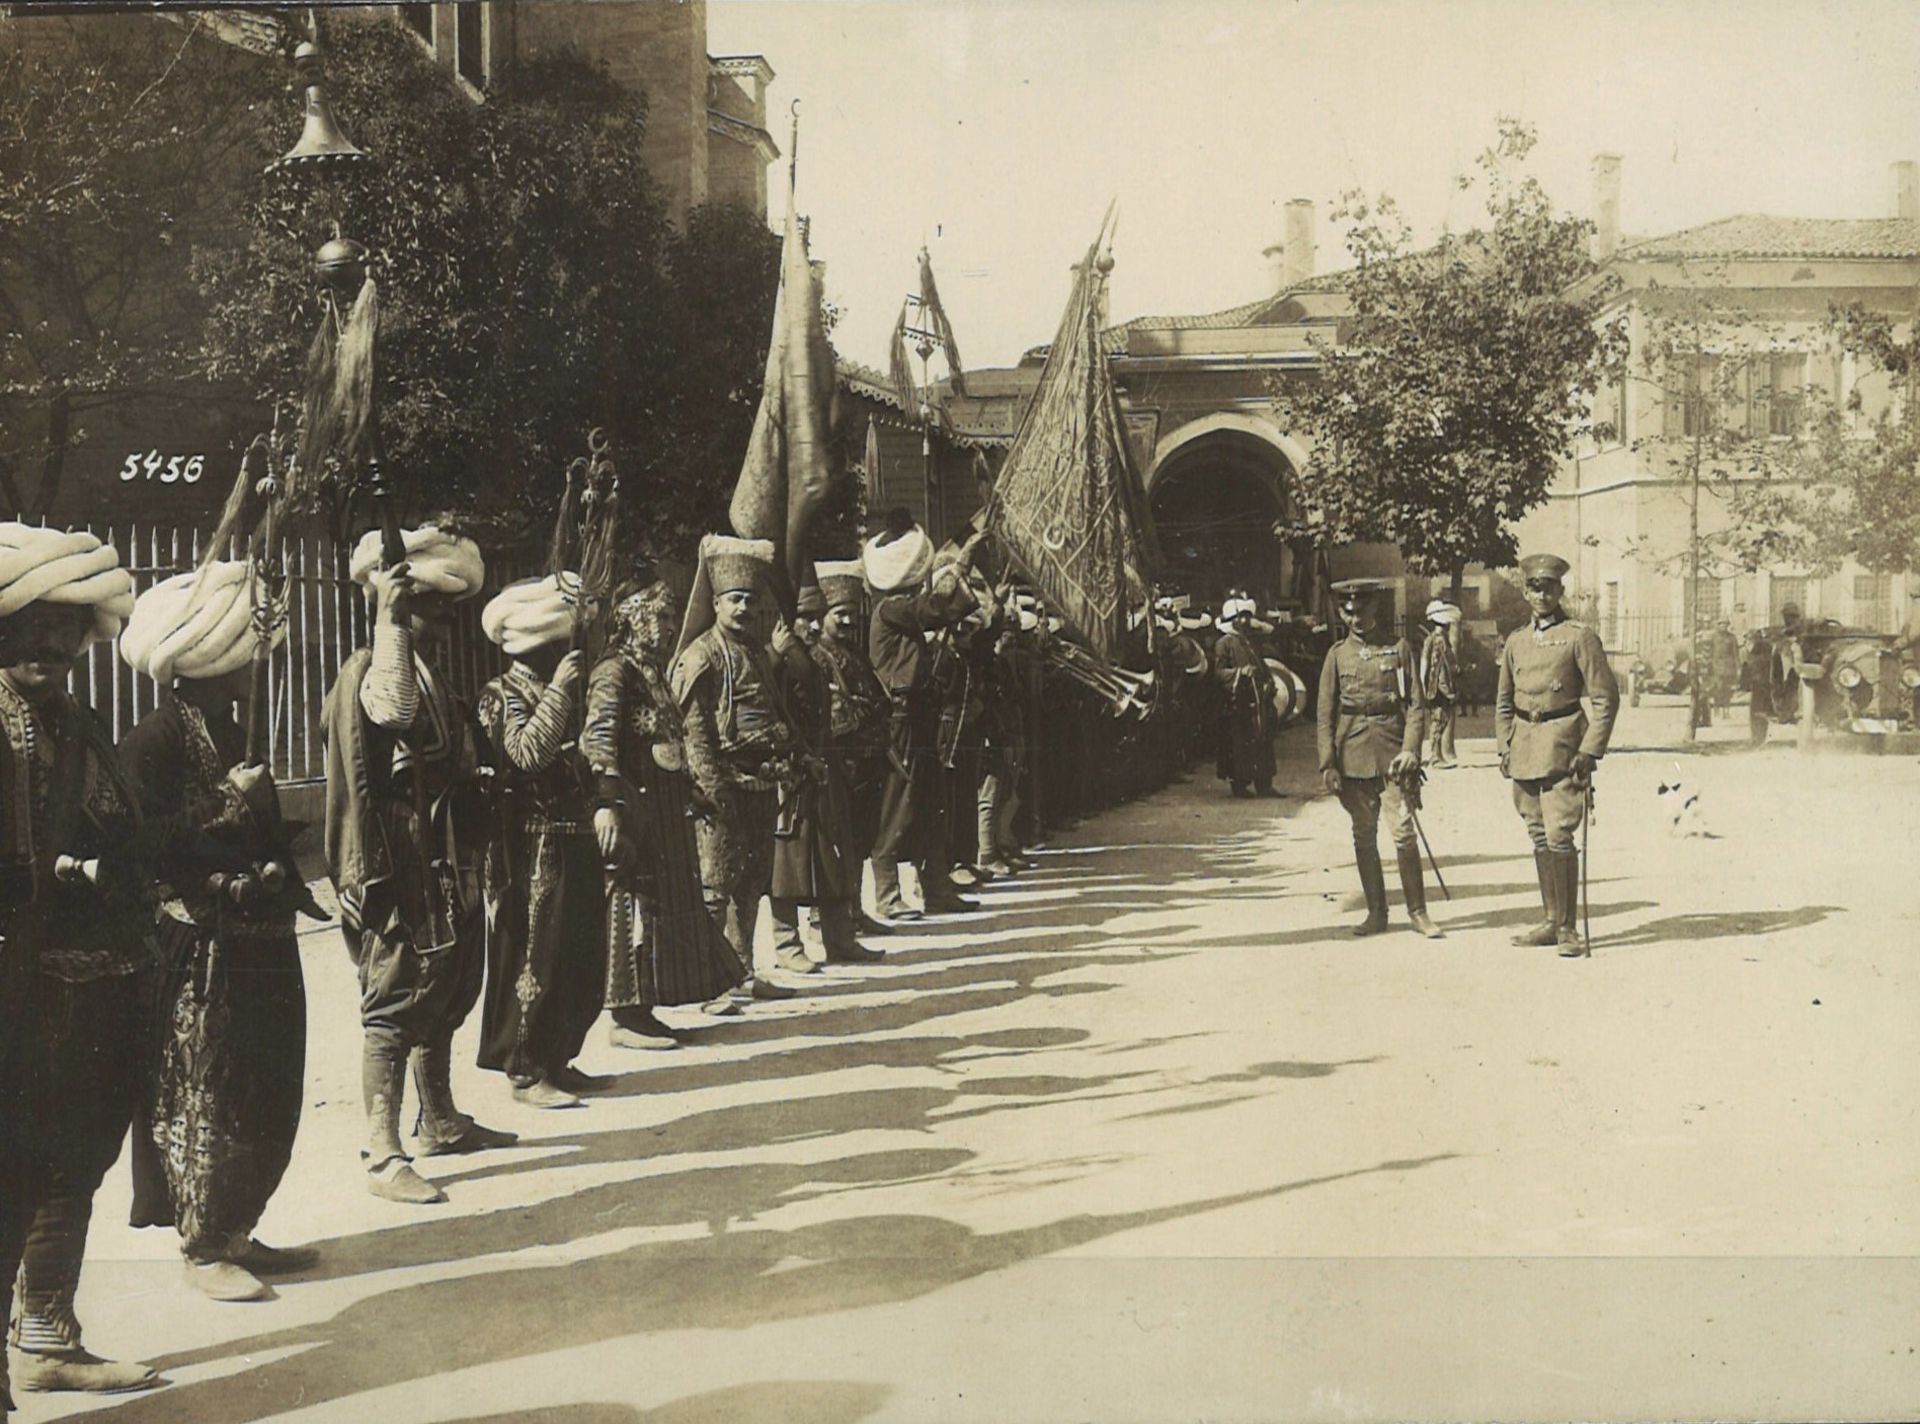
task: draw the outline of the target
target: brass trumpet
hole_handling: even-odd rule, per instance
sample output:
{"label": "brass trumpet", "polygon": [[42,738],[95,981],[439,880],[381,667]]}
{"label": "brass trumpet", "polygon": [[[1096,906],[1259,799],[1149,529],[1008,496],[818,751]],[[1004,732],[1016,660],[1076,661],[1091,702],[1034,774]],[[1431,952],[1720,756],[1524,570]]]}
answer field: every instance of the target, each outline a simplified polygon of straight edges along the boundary
{"label": "brass trumpet", "polygon": [[1077,644],[1055,638],[1047,644],[1047,655],[1056,666],[1104,698],[1115,716],[1132,715],[1144,718],[1151,711],[1155,696],[1155,673],[1141,673],[1122,667],[1105,663]]}

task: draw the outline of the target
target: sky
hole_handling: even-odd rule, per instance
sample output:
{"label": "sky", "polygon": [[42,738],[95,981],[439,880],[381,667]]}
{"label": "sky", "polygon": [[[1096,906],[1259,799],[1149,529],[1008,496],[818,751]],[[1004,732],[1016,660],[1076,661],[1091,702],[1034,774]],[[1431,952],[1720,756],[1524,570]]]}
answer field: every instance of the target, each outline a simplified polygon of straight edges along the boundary
{"label": "sky", "polygon": [[[1471,224],[1477,208],[1452,183],[1494,139],[1503,114],[1529,121],[1540,139],[1527,167],[1567,211],[1589,215],[1591,155],[1622,154],[1622,230],[1647,236],[1742,212],[1831,217],[1887,216],[1890,162],[1920,156],[1920,4],[1912,0],[1300,0],[708,0],[709,52],[765,55],[777,75],[769,90],[769,126],[785,154],[791,101],[800,101],[799,201],[842,318],[834,339],[842,354],[884,369],[890,332],[925,242],[968,367],[1003,365],[1051,337],[1068,292],[1069,268],[1092,240],[1110,200],[1118,203],[1112,317],[1213,311],[1271,291],[1264,249],[1282,236],[1284,203],[1303,196],[1318,203],[1318,270],[1347,265],[1330,213],[1346,190],[1392,194],[1421,236]],[[773,223],[785,209],[786,157],[768,175]]]}

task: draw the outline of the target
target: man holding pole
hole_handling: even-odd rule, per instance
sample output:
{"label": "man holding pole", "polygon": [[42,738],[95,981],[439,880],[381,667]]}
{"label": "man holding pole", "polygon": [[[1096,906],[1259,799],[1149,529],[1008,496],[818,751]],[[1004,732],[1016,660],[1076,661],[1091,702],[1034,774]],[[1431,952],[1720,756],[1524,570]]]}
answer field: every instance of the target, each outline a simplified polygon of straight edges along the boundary
{"label": "man holding pole", "polygon": [[[1496,702],[1496,741],[1502,775],[1512,780],[1514,802],[1532,840],[1545,914],[1544,923],[1514,938],[1517,945],[1557,946],[1561,957],[1582,957],[1587,951],[1575,926],[1579,897],[1579,850],[1574,838],[1582,823],[1594,769],[1606,750],[1621,698],[1598,633],[1567,618],[1561,603],[1566,560],[1538,553],[1520,560],[1531,621],[1509,636],[1502,653]],[[1582,698],[1592,705],[1591,720],[1582,709]]]}

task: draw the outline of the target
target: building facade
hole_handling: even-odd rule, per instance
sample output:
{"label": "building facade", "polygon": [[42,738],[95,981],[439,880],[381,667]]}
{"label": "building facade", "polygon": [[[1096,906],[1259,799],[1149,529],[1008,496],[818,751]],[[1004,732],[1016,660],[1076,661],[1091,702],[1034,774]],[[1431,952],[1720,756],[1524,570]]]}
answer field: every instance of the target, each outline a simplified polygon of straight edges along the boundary
{"label": "building facade", "polygon": [[[1562,469],[1547,504],[1520,527],[1523,546],[1560,549],[1577,565],[1570,582],[1612,652],[1657,657],[1691,636],[1694,625],[1726,620],[1736,632],[1780,623],[1783,609],[1890,632],[1903,624],[1913,575],[1878,573],[1848,564],[1829,574],[1789,563],[1750,571],[1727,548],[1731,498],[1738,487],[1792,474],[1785,456],[1812,414],[1836,407],[1859,439],[1869,438],[1874,421],[1911,394],[1841,350],[1829,326],[1830,311],[1853,304],[1884,317],[1904,336],[1920,310],[1920,219],[1913,162],[1892,164],[1888,216],[1862,219],[1809,219],[1744,214],[1654,238],[1620,241],[1617,231],[1619,159],[1604,155],[1595,164],[1596,257],[1619,285],[1603,319],[1625,318],[1633,351],[1619,382],[1596,402],[1594,426]],[[1697,503],[1700,552],[1698,584],[1691,581]]]}

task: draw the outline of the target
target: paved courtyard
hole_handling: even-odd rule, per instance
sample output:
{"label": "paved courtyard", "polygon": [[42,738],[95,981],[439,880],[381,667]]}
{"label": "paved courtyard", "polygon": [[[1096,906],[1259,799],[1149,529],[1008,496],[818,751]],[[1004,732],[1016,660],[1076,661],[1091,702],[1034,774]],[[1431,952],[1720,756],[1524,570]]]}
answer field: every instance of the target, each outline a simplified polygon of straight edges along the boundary
{"label": "paved courtyard", "polygon": [[[1592,961],[1507,944],[1537,910],[1531,859],[1484,737],[1465,741],[1467,767],[1434,775],[1424,817],[1453,898],[1430,891],[1448,939],[1347,937],[1357,895],[1343,814],[1316,789],[1309,730],[1284,734],[1281,802],[1234,802],[1205,774],[1062,836],[1031,874],[983,892],[988,913],[891,939],[887,967],[834,969],[807,998],[724,1023],[683,1015],[691,1045],[676,1054],[621,1054],[595,1035],[582,1066],[619,1077],[584,1109],[545,1114],[513,1106],[499,1080],[466,1070],[462,1102],[524,1138],[517,1149],[424,1165],[452,1200],[414,1210],[373,1200],[361,1186],[353,976],[332,930],[305,940],[312,1013],[309,1106],[290,1176],[259,1234],[275,1244],[315,1243],[323,1262],[262,1305],[214,1305],[182,1286],[171,1236],[127,1230],[124,1164],[101,1195],[80,1312],[96,1351],[153,1361],[170,1387],[117,1401],[24,1396],[23,1420],[105,1408],[118,1423],[280,1420],[682,1422],[998,1421],[1748,1416],[1913,1417],[1920,1408],[1920,835],[1920,765],[1913,758],[1655,750],[1678,730],[1674,708],[1628,709],[1592,828]],[[1658,784],[1678,778],[1700,797],[1700,836],[1670,835]]]}

